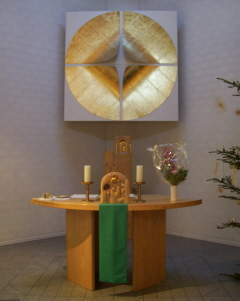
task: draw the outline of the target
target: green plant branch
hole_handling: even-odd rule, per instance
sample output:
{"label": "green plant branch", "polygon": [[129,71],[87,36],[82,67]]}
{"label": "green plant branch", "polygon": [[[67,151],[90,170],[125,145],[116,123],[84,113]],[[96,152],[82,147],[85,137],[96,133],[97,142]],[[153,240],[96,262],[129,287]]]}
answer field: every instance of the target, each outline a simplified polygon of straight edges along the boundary
{"label": "green plant branch", "polygon": [[[225,177],[221,179],[215,178],[209,179],[206,181],[213,181],[214,183],[218,183],[218,187],[219,187],[226,190],[230,190],[230,192],[233,192],[237,194],[237,195],[240,194],[240,188],[232,184],[232,177],[230,176],[225,176]],[[228,196],[222,195],[218,197],[228,198],[234,200],[240,200],[240,197]]]}
{"label": "green plant branch", "polygon": [[222,223],[222,226],[217,226],[218,229],[233,228],[240,228],[240,223],[234,221],[230,221],[226,223]]}
{"label": "green plant branch", "polygon": [[[221,161],[224,163],[228,164],[231,169],[234,169],[239,170],[240,168],[240,159],[239,155],[240,147],[236,146],[235,146],[226,151],[225,149],[221,150],[216,150],[209,153],[216,153],[216,154],[221,156],[223,158],[217,160]],[[219,188],[229,190],[232,192],[236,193],[238,196],[240,193],[240,188],[236,187],[233,183],[232,177],[230,176],[225,176],[221,179],[215,178],[213,178],[206,181],[212,181],[215,183],[217,183]],[[229,81],[222,78],[218,78],[216,79],[220,80],[229,85],[228,88],[232,88],[236,87],[237,89],[238,94],[232,94],[232,96],[240,96],[240,82],[238,81]],[[222,225],[221,226],[217,226],[218,229],[233,228],[240,228],[240,223],[236,222],[233,218],[233,220],[226,223],[222,223]],[[232,274],[220,274],[234,279],[235,280],[240,280],[240,273],[236,273]],[[240,197],[236,196],[230,196],[222,195],[218,197],[233,199],[231,200],[240,200]],[[237,203],[240,204],[240,202]]]}
{"label": "green plant branch", "polygon": [[222,156],[222,159],[216,159],[223,162],[229,165],[230,169],[231,168],[235,167],[238,171],[240,168],[240,148],[239,146],[235,146],[233,147],[232,147],[228,150],[222,149],[224,150],[219,150],[208,152],[211,153],[215,153]]}
{"label": "green plant branch", "polygon": [[221,274],[219,275],[227,276],[236,280],[240,280],[240,273],[236,273],[232,275],[228,274]]}
{"label": "green plant branch", "polygon": [[225,83],[229,84],[231,86],[228,86],[228,88],[232,88],[236,87],[238,92],[238,94],[234,94],[231,96],[240,96],[240,85],[239,81],[233,81],[231,82],[227,80],[220,78],[216,78],[220,80],[221,80]]}
{"label": "green plant branch", "polygon": [[172,185],[178,185],[186,179],[188,172],[188,170],[180,169],[175,173],[174,173],[170,171],[168,166],[164,166],[164,164],[161,168],[161,172],[163,177]]}

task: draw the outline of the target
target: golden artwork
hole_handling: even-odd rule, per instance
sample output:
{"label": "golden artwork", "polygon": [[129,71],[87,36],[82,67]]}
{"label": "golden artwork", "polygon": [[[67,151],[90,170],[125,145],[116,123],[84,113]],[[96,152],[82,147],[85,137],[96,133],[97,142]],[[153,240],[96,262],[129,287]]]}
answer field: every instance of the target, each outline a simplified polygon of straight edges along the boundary
{"label": "golden artwork", "polygon": [[126,68],[124,73],[123,84],[123,91],[122,114],[122,119],[125,120],[137,119],[149,114],[155,110],[160,107],[170,94],[174,86],[177,74],[177,66],[142,66],[131,66]]}
{"label": "golden artwork", "polygon": [[130,191],[129,186],[129,182],[126,176],[118,172],[112,172],[107,174],[102,178],[101,183],[101,194],[100,203],[111,203],[120,204],[125,203],[126,205],[129,201],[129,195]]}
{"label": "golden artwork", "polygon": [[127,57],[138,62],[149,63],[177,63],[177,56],[175,47],[170,37],[164,28],[152,19],[142,14],[135,12],[123,11],[123,50]]}
{"label": "golden artwork", "polygon": [[[142,13],[126,11],[116,12],[103,13],[88,19],[76,31],[72,30],[72,34],[67,42],[65,62],[65,76],[67,85],[65,87],[65,120],[113,120],[117,121],[140,120],[178,120],[177,83],[177,52],[175,44],[165,28],[152,18]],[[86,109],[78,119],[69,117],[71,113],[75,116],[82,108]],[[160,112],[159,108],[164,104],[172,93],[172,97]],[[168,28],[170,18],[166,17],[165,22]],[[176,33],[176,28],[170,31]],[[154,111],[155,117],[150,117]],[[72,103],[68,109],[68,102]],[[76,107],[76,101],[80,106]],[[176,34],[174,38],[176,44]],[[91,117],[89,113],[96,117]]]}
{"label": "golden artwork", "polygon": [[103,118],[115,120],[120,120],[119,90],[118,75],[116,68],[117,67],[100,65],[96,65],[94,66],[66,66],[65,71],[67,81],[70,89],[75,98],[85,109],[94,114]]}
{"label": "golden artwork", "polygon": [[111,12],[102,14],[90,20],[83,25],[76,33],[72,39],[69,45],[68,50],[66,54],[66,64],[89,64],[102,62],[107,61],[111,59],[117,54],[119,46],[120,30],[119,12]]}

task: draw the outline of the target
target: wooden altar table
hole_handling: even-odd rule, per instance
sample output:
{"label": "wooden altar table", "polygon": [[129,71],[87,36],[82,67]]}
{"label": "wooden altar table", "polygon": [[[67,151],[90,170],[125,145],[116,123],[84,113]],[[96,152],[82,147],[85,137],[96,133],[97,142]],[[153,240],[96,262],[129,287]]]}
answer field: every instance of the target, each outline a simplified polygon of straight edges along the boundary
{"label": "wooden altar table", "polygon": [[[169,196],[157,195],[143,195],[142,198],[147,202],[139,203],[132,203],[128,204],[128,211],[132,211],[132,236],[133,252],[132,256],[133,260],[132,267],[132,283],[133,291],[137,291],[142,289],[159,283],[165,281],[166,251],[166,209],[173,209],[199,205],[202,203],[202,199],[188,199],[180,198],[175,202],[170,201]],[[81,199],[73,198],[62,201],[45,201],[38,198],[32,198],[31,203],[42,206],[66,209],[66,246],[67,268],[67,279],[90,290],[95,290],[95,276],[98,270],[98,220],[99,202],[93,202],[83,203]]]}

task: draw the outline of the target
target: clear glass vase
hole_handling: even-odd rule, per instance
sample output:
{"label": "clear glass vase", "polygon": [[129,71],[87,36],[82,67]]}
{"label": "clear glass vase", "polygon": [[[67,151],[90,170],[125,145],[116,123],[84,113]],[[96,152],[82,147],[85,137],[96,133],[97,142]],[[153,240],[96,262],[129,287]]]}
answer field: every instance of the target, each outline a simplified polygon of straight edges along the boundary
{"label": "clear glass vase", "polygon": [[188,174],[188,168],[189,164],[187,154],[185,147],[185,144],[176,143],[170,144],[155,145],[153,148],[148,148],[148,150],[152,152],[153,163],[156,169],[157,173],[161,180],[170,186],[170,197],[171,201],[177,201],[177,186],[184,181],[185,181]]}

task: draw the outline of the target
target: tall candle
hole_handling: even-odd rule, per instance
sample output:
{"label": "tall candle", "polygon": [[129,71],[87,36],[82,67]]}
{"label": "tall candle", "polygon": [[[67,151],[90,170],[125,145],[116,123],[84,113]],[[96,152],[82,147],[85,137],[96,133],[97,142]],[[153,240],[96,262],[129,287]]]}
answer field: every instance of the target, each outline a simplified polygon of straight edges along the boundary
{"label": "tall candle", "polygon": [[137,165],[136,172],[136,182],[143,182],[143,166],[141,165]]}
{"label": "tall candle", "polygon": [[85,165],[84,168],[84,182],[90,182],[91,180],[91,166],[89,165]]}

